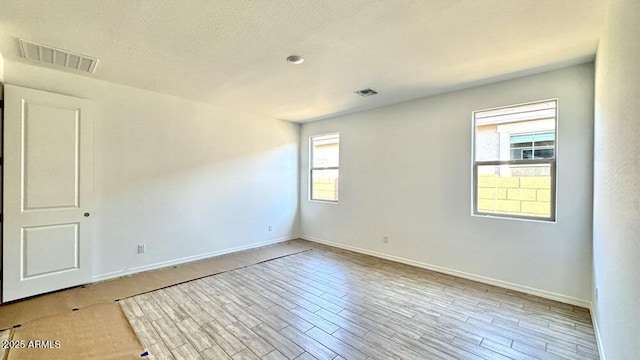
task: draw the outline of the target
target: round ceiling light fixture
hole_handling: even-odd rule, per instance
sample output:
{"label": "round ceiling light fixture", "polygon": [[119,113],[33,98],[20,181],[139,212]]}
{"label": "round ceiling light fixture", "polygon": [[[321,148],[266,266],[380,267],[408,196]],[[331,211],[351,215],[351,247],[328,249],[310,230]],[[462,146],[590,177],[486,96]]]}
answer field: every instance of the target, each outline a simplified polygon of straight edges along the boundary
{"label": "round ceiling light fixture", "polygon": [[304,62],[304,58],[298,55],[291,55],[286,58],[287,62],[291,63],[296,65],[301,64]]}

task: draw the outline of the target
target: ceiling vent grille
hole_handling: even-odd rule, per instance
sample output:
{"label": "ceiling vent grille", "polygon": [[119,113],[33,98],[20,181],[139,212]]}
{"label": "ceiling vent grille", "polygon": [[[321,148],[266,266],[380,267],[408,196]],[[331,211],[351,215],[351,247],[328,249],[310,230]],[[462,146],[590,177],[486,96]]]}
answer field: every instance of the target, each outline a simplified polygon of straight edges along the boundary
{"label": "ceiling vent grille", "polygon": [[364,97],[372,96],[378,94],[378,91],[372,88],[367,88],[365,89],[359,90],[354,92],[354,93]]}
{"label": "ceiling vent grille", "polygon": [[83,72],[93,73],[97,64],[98,59],[85,55],[79,54],[45,45],[31,42],[19,39],[21,54],[23,58],[54,65]]}

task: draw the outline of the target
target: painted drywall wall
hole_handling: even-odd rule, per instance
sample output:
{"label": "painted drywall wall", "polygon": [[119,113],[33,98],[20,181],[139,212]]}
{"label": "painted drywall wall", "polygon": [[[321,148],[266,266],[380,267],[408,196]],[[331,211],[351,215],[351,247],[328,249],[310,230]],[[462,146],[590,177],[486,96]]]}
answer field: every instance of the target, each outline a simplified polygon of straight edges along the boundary
{"label": "painted drywall wall", "polygon": [[[585,306],[589,306],[591,285],[593,92],[594,68],[592,62],[555,71],[441,95],[360,113],[304,124],[301,129],[301,229],[303,238],[333,244],[448,272]],[[558,143],[558,196],[557,223],[487,218],[471,216],[471,111],[550,98],[559,98]],[[340,200],[338,204],[308,201],[308,136],[340,131]],[[389,244],[382,243],[383,235],[389,235]],[[376,101],[372,96],[361,101]]]}
{"label": "painted drywall wall", "polygon": [[[5,83],[91,99],[95,105],[95,208],[92,212],[94,231],[94,276],[96,280],[220,253],[296,237],[298,233],[298,151],[299,125],[282,121],[219,108],[178,98],[21,63],[5,62]],[[139,243],[146,243],[146,253],[142,255],[135,253]]]}
{"label": "painted drywall wall", "polygon": [[[4,60],[2,56],[2,54],[0,54],[0,83],[2,83],[4,79]],[[1,91],[0,89],[0,93],[1,95]]]}
{"label": "painted drywall wall", "polygon": [[[0,99],[3,99],[3,93],[4,73],[4,61],[1,53],[0,55]],[[2,124],[3,117],[3,113],[0,109],[0,124]],[[2,246],[0,246],[0,259],[2,259]],[[0,200],[2,197],[2,190],[0,186]],[[2,146],[2,138],[0,135],[0,146]],[[0,288],[2,288],[2,280],[0,277]],[[0,233],[2,230],[2,225],[0,222]],[[0,164],[0,171],[2,167]]]}
{"label": "painted drywall wall", "polygon": [[636,0],[617,0],[609,2],[605,25],[598,49],[596,64],[594,163],[594,265],[594,289],[598,288],[598,295],[594,297],[594,313],[601,352],[604,358],[612,360],[640,359],[640,279],[640,180],[640,106],[640,53],[636,36],[640,33],[640,3]]}

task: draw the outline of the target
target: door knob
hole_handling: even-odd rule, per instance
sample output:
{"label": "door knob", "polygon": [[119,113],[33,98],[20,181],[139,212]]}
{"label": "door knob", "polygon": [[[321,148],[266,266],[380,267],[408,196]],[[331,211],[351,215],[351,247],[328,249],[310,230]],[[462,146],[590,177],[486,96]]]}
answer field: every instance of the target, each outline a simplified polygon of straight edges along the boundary
{"label": "door knob", "polygon": [[90,213],[89,212],[85,212],[84,215],[84,217],[89,217],[90,215]]}

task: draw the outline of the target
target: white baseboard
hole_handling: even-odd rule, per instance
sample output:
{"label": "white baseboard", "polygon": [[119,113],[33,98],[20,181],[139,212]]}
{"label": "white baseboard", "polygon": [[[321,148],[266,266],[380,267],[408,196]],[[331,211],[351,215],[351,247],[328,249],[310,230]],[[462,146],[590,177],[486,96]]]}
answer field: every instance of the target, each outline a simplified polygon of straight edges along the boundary
{"label": "white baseboard", "polygon": [[592,321],[598,350],[599,354],[600,360],[606,360],[601,335],[600,333],[596,315],[594,310],[595,304],[592,304],[591,308],[590,309]]}
{"label": "white baseboard", "polygon": [[479,282],[504,288],[529,294],[565,303],[586,308],[591,308],[591,302],[586,300],[568,296],[544,290],[529,287],[483,276],[477,275],[448,268],[412,260],[371,250],[350,246],[321,239],[306,235],[301,235],[301,239],[319,243],[352,251],[405,264],[455,276]]}
{"label": "white baseboard", "polygon": [[285,237],[250,244],[216,251],[207,253],[159,262],[142,266],[134,267],[129,269],[100,274],[92,276],[92,282],[97,282],[138,273],[182,264],[195,261],[222,255],[261,247],[300,238],[299,234],[291,236]]}

